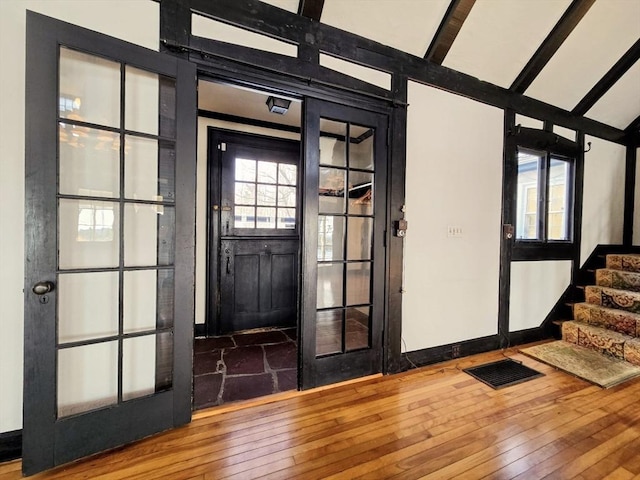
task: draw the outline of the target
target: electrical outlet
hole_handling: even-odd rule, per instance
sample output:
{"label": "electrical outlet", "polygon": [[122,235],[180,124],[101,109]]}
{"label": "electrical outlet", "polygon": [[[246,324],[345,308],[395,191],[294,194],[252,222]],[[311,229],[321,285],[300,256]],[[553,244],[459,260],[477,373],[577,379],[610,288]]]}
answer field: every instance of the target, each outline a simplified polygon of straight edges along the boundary
{"label": "electrical outlet", "polygon": [[463,236],[463,231],[462,227],[458,226],[448,226],[447,229],[447,236],[450,237],[458,237],[458,238]]}
{"label": "electrical outlet", "polygon": [[460,345],[458,344],[452,346],[452,358],[456,358],[460,357]]}

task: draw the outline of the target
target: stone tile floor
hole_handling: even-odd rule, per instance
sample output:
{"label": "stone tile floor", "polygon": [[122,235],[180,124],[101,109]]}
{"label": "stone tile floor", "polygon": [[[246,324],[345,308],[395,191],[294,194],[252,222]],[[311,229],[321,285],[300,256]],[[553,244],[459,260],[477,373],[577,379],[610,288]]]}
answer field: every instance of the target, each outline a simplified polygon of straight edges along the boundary
{"label": "stone tile floor", "polygon": [[199,409],[239,400],[244,400],[297,388],[297,337],[295,328],[239,333],[211,338],[196,338],[194,346],[194,409]]}

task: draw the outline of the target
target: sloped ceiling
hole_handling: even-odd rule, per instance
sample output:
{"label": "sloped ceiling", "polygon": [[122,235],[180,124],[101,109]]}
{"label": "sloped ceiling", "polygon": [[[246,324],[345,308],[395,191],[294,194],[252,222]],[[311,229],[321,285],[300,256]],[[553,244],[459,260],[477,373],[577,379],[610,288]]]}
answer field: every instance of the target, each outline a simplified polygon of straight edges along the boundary
{"label": "sloped ceiling", "polygon": [[[321,22],[392,47],[415,56],[424,57],[453,69],[561,108],[621,129],[637,129],[640,119],[640,0],[264,0],[264,2],[295,13],[313,17]],[[527,81],[521,82],[523,74],[529,75]],[[434,48],[439,48],[439,55],[433,56]]]}

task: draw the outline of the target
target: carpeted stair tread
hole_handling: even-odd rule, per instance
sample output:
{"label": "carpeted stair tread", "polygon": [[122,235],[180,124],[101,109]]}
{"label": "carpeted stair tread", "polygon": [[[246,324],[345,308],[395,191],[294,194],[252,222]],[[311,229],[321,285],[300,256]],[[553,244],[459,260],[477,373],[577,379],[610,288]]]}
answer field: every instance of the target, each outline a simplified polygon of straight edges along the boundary
{"label": "carpeted stair tread", "polygon": [[596,285],[608,287],[621,290],[640,292],[640,272],[632,272],[610,269],[598,269],[596,272]]}
{"label": "carpeted stair tread", "polygon": [[624,310],[609,308],[584,302],[575,304],[573,308],[573,315],[575,321],[611,330],[634,337],[640,337],[640,314],[633,313]]}
{"label": "carpeted stair tread", "polygon": [[606,257],[606,268],[609,269],[636,272],[640,272],[640,255],[636,254],[608,254]]}
{"label": "carpeted stair tread", "polygon": [[621,309],[635,313],[640,313],[640,292],[634,292],[599,286],[587,286],[585,289],[585,299],[587,303],[604,306],[604,307]]}
{"label": "carpeted stair tread", "polygon": [[640,366],[640,338],[634,338],[629,340],[625,343],[624,352],[624,359],[628,362],[636,366]]}
{"label": "carpeted stair tread", "polygon": [[598,327],[575,321],[565,322],[562,326],[562,339],[570,343],[596,351],[599,353],[617,358],[623,360],[625,359],[624,347],[626,342],[634,339],[634,337]]}

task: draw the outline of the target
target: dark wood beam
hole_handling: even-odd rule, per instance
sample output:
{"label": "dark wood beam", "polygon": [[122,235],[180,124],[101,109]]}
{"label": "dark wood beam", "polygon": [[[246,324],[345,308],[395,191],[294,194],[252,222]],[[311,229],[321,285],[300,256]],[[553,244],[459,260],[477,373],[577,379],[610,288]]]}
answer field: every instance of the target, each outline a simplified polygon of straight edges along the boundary
{"label": "dark wood beam", "polygon": [[564,42],[596,0],[574,0],[565,12],[561,18],[512,84],[510,90],[519,93],[524,93],[552,57]]}
{"label": "dark wood beam", "polygon": [[476,0],[452,0],[424,57],[428,61],[441,65],[450,49]]}
{"label": "dark wood beam", "polygon": [[640,58],[640,40],[637,40],[635,43],[602,78],[585,96],[574,108],[571,112],[577,115],[584,115]]}
{"label": "dark wood beam", "polygon": [[637,160],[637,149],[631,146],[627,146],[626,153],[625,184],[623,236],[623,244],[630,247],[633,243],[633,239],[635,204],[635,200]]}
{"label": "dark wood beam", "polygon": [[318,22],[320,21],[324,4],[324,0],[300,0],[298,11],[298,14],[306,17]]}
{"label": "dark wood beam", "polygon": [[631,134],[636,133],[640,131],[640,115],[626,127],[625,131],[627,134]]}

